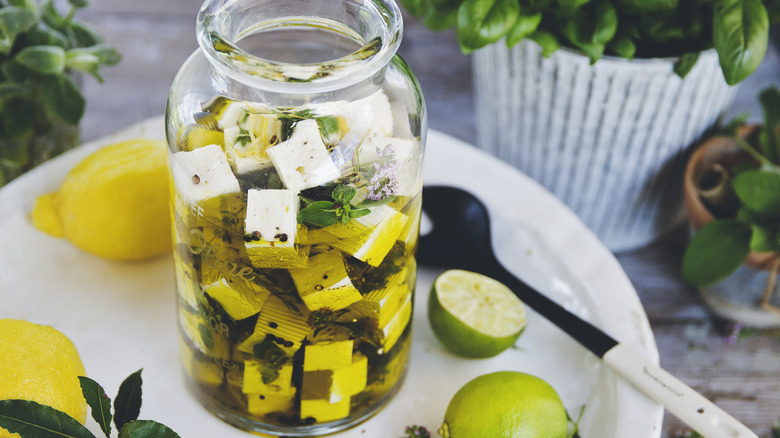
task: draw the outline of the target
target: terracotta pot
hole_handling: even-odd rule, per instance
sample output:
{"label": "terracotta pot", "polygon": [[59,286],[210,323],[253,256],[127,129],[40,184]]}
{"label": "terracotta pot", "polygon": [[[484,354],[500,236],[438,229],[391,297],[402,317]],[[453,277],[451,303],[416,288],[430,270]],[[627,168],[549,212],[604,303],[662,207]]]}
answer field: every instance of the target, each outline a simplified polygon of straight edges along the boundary
{"label": "terracotta pot", "polygon": [[[757,165],[756,161],[751,157],[731,138],[719,136],[710,139],[697,148],[690,157],[686,166],[683,183],[683,200],[690,224],[694,231],[698,231],[702,226],[715,219],[708,206],[702,200],[698,189],[705,174],[716,163],[728,168],[740,163],[752,163]],[[751,252],[745,264],[751,268],[769,271],[779,256],[777,253],[767,253]],[[759,131],[760,125],[748,125],[740,128],[739,133],[741,137],[748,139]]]}

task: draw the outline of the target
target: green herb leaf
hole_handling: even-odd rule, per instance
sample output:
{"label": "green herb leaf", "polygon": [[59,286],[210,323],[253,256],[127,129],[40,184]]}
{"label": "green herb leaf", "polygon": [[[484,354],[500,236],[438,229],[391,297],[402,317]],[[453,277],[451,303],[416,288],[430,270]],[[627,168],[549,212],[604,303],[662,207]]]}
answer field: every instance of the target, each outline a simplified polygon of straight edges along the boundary
{"label": "green herb leaf", "polygon": [[764,117],[764,126],[759,136],[759,140],[763,155],[773,163],[780,165],[780,133],[777,132],[780,127],[780,90],[776,86],[772,86],[765,89],[760,93],[759,98],[763,109]]}
{"label": "green herb leaf", "polygon": [[750,244],[750,250],[758,252],[780,252],[780,226],[776,225],[768,226],[763,226],[754,224],[752,227],[752,234]]}
{"label": "green herb leaf", "polygon": [[70,26],[70,32],[76,42],[76,47],[88,47],[103,43],[103,38],[94,27],[80,20],[73,20]]}
{"label": "green herb leaf", "polygon": [[40,45],[47,46],[56,46],[65,49],[69,48],[71,43],[67,36],[57,30],[43,27],[39,27],[27,31],[20,35],[19,40],[25,46],[36,46]]}
{"label": "green herb leaf", "polygon": [[694,53],[687,53],[680,56],[674,65],[674,71],[680,78],[684,78],[691,70],[695,65],[698,60],[699,56],[698,52]]}
{"label": "green herb leaf", "polygon": [[100,65],[116,65],[120,60],[120,56],[116,49],[105,44],[98,44],[98,45],[86,48],[80,48],[68,50],[65,56],[66,66],[72,69],[86,72],[94,76],[98,81],[103,82],[103,78],[99,72]]}
{"label": "green herb leaf", "polygon": [[542,50],[541,55],[546,58],[547,58],[561,47],[557,37],[551,33],[540,29],[539,29],[528,36],[528,38],[539,44]]}
{"label": "green herb leaf", "polygon": [[621,5],[629,7],[634,11],[647,12],[670,11],[675,10],[679,4],[679,0],[618,0],[615,2]]}
{"label": "green herb leaf", "polygon": [[69,4],[74,7],[77,8],[83,8],[89,5],[89,1],[87,0],[68,0]]}
{"label": "green herb leaf", "polygon": [[348,204],[353,199],[356,194],[356,189],[352,186],[341,184],[334,189],[332,193],[332,198],[338,203],[344,205]]}
{"label": "green herb leaf", "polygon": [[696,286],[701,287],[713,284],[725,278],[736,270],[746,259],[750,251],[751,229],[750,225],[738,220],[716,220],[708,223],[699,230],[693,237],[685,253],[682,268],[683,276],[688,282]]}
{"label": "green herb leaf", "polygon": [[398,197],[396,195],[392,195],[378,200],[365,199],[356,205],[355,208],[359,209],[368,208],[384,205],[393,201]]}
{"label": "green herb leaf", "polygon": [[65,20],[61,15],[56,9],[53,0],[47,0],[42,4],[41,11],[41,17],[46,24],[50,27],[55,29],[62,30],[65,26]]}
{"label": "green herb leaf", "polygon": [[412,16],[417,17],[421,17],[425,15],[428,11],[429,7],[427,0],[401,0],[401,4]]}
{"label": "green herb leaf", "polygon": [[773,171],[766,171],[755,169],[738,172],[734,177],[732,182],[735,192],[744,206],[753,211],[768,217],[780,217],[780,173]]}
{"label": "green herb leaf", "polygon": [[733,85],[740,82],[754,72],[763,59],[767,50],[769,21],[767,10],[760,0],[717,0],[715,4],[713,22],[713,29],[714,45],[718,53],[721,67],[727,83]]}
{"label": "green herb leaf", "polygon": [[95,381],[87,377],[79,376],[80,385],[85,399],[90,408],[92,417],[99,425],[107,438],[110,437],[112,416],[111,411],[111,400],[106,394],[103,388]]}
{"label": "green herb leaf", "polygon": [[9,54],[18,35],[34,27],[37,22],[36,16],[34,12],[28,9],[14,6],[8,6],[0,9],[0,53],[5,54]]}
{"label": "green herb leaf", "polygon": [[54,46],[30,46],[22,49],[15,57],[16,61],[36,72],[43,74],[58,74],[63,72],[65,68],[65,52],[62,47]]}
{"label": "green herb leaf", "polygon": [[469,53],[497,41],[509,32],[519,15],[519,5],[517,0],[465,0],[458,9],[457,32],[457,37],[463,53]]}
{"label": "green herb leaf", "polygon": [[299,211],[297,218],[297,223],[320,227],[325,227],[333,225],[338,222],[338,218],[334,209],[336,205],[332,202],[326,201],[316,201]]}
{"label": "green herb leaf", "polygon": [[618,24],[618,18],[616,9],[611,3],[605,2],[596,3],[595,12],[595,23],[593,35],[591,41],[598,44],[605,44],[612,40],[616,33]]}
{"label": "green herb leaf", "polygon": [[634,59],[637,50],[636,45],[629,35],[618,35],[607,44],[607,49],[622,58],[629,59]]}
{"label": "green herb leaf", "polygon": [[445,11],[441,11],[434,8],[430,8],[424,17],[423,24],[429,29],[436,32],[442,31],[453,27],[457,25],[458,8]]}
{"label": "green herb leaf", "polygon": [[41,84],[44,98],[49,107],[60,117],[67,122],[74,125],[78,124],[84,113],[86,104],[84,97],[78,87],[70,76],[66,75],[54,75],[44,77]]}
{"label": "green herb leaf", "polygon": [[591,1],[589,0],[559,0],[558,3],[563,10],[564,10],[566,14],[571,14],[578,9]]}
{"label": "green herb leaf", "polygon": [[29,10],[33,12],[37,12],[37,5],[34,0],[8,0],[8,4],[12,6],[18,7]]}
{"label": "green herb leaf", "polygon": [[8,399],[0,401],[0,426],[12,433],[17,433],[24,437],[49,438],[95,438],[93,434],[76,420],[65,413],[45,405],[33,401]]}
{"label": "green herb leaf", "polygon": [[10,139],[20,139],[32,134],[34,127],[34,115],[35,108],[34,104],[31,100],[24,98],[18,98],[9,101],[5,109],[2,113],[2,131],[5,138]]}
{"label": "green herb leaf", "polygon": [[266,365],[261,368],[260,372],[262,381],[262,382],[267,385],[275,381],[279,376],[279,370],[267,365]]}
{"label": "green herb leaf", "polygon": [[511,28],[506,37],[506,41],[507,47],[512,47],[530,35],[537,30],[541,22],[542,16],[542,12],[530,13],[531,14],[521,11],[513,27]]}
{"label": "green herb leaf", "polygon": [[349,213],[349,217],[352,219],[358,218],[366,215],[370,214],[371,211],[368,209],[352,209]]}
{"label": "green herb leaf", "polygon": [[141,378],[142,369],[139,370],[127,377],[121,384],[114,402],[114,423],[119,431],[128,423],[137,419],[140,412],[142,393],[142,376]]}
{"label": "green herb leaf", "polygon": [[163,424],[148,420],[137,420],[129,423],[120,430],[118,437],[121,438],[181,438],[178,434]]}

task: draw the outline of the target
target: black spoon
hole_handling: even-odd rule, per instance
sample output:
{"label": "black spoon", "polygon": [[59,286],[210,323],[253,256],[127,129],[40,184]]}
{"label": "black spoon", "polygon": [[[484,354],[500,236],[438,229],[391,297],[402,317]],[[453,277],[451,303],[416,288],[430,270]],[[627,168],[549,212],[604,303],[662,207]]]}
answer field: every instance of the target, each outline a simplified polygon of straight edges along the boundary
{"label": "black spoon", "polygon": [[420,236],[417,258],[421,264],[449,269],[461,269],[476,272],[490,277],[505,284],[525,303],[576,340],[643,392],[702,435],[709,438],[758,438],[748,428],[670,374],[591,324],[565,309],[509,272],[497,258],[492,248],[490,221],[486,206],[473,195],[459,188],[442,186],[426,186],[423,190],[423,211],[432,224],[432,230]]}

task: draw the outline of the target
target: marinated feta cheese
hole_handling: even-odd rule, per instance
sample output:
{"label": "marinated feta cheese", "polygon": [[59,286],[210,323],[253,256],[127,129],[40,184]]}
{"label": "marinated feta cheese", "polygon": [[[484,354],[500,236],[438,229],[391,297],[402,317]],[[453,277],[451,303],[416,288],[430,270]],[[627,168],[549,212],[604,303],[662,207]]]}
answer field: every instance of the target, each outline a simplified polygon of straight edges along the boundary
{"label": "marinated feta cheese", "polygon": [[336,310],[342,309],[362,299],[362,295],[353,285],[347,273],[344,259],[339,251],[333,250],[310,257],[307,268],[291,269],[289,271],[299,295],[308,308],[313,311],[325,308]]}
{"label": "marinated feta cheese", "polygon": [[378,328],[383,329],[388,326],[391,321],[401,310],[405,302],[407,297],[411,292],[409,285],[407,284],[408,276],[408,269],[405,269],[393,276],[385,287],[378,288],[366,294],[364,299],[354,305],[355,310],[360,314],[376,319]]}
{"label": "marinated feta cheese", "polygon": [[264,416],[271,413],[278,412],[285,412],[293,409],[294,405],[294,396],[287,396],[269,395],[258,393],[253,394],[247,394],[247,410],[251,415],[260,416]]}
{"label": "marinated feta cheese", "polygon": [[314,418],[318,422],[324,422],[331,421],[347,417],[350,410],[350,399],[348,398],[332,404],[327,400],[301,400],[300,405],[300,414],[301,418]]}
{"label": "marinated feta cheese", "polygon": [[297,217],[299,204],[298,191],[283,189],[277,190],[267,189],[263,190],[249,189],[247,198],[244,242],[249,257],[254,267],[275,268],[285,268],[306,266],[307,260],[305,250],[300,250],[296,244],[297,226]]}
{"label": "marinated feta cheese", "polygon": [[270,148],[266,151],[286,188],[296,192],[332,181],[338,178],[340,173],[338,169],[331,159],[327,148],[323,142],[317,122],[313,119],[301,120],[295,125],[292,135],[288,140]]}
{"label": "marinated feta cheese", "polygon": [[309,334],[311,329],[308,323],[310,313],[303,305],[298,305],[294,308],[290,308],[278,297],[272,295],[266,302],[259,315],[252,334],[238,346],[239,351],[245,352],[254,355],[255,347],[268,339],[289,355],[295,354]]}
{"label": "marinated feta cheese", "polygon": [[356,258],[373,266],[379,266],[391,249],[398,238],[408,220],[408,216],[383,204],[372,209],[370,213],[357,219],[353,219],[343,226],[338,224],[325,229],[340,238],[333,245]]}
{"label": "marinated feta cheese", "polygon": [[352,354],[354,346],[353,340],[347,340],[335,342],[323,342],[309,345],[305,347],[303,370],[308,371],[325,370],[341,368],[351,365],[352,361]]}
{"label": "marinated feta cheese", "polygon": [[412,294],[407,294],[405,299],[398,312],[388,323],[382,330],[384,335],[384,339],[383,352],[390,351],[398,340],[410,321],[412,312]]}
{"label": "marinated feta cheese", "polygon": [[235,194],[240,192],[240,187],[237,179],[233,173],[224,153],[219,145],[209,145],[189,151],[182,151],[174,153],[171,158],[171,168],[176,185],[184,200],[190,204],[201,203],[205,201],[229,194]]}
{"label": "marinated feta cheese", "polygon": [[204,287],[203,291],[218,302],[229,316],[235,320],[241,320],[249,317],[259,312],[271,292],[258,286],[255,289],[257,293],[241,293],[229,284],[227,279],[223,278],[222,279]]}
{"label": "marinated feta cheese", "polygon": [[242,391],[247,394],[258,394],[284,396],[291,397],[295,395],[295,389],[292,384],[293,367],[291,363],[286,363],[279,367],[274,367],[273,365],[254,360],[248,360],[244,362],[244,369]]}

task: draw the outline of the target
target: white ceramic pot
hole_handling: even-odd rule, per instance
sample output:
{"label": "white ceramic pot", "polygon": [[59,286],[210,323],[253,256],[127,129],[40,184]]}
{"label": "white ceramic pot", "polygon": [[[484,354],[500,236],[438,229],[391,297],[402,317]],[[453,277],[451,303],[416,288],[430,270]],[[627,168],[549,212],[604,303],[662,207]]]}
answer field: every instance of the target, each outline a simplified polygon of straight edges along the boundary
{"label": "white ceramic pot", "polygon": [[704,52],[684,81],[673,72],[674,59],[627,60],[616,58],[603,58],[593,65],[585,55],[561,48],[548,58],[542,58],[540,47],[534,42],[524,41],[508,50],[502,41],[475,52],[473,57],[478,146],[512,164],[539,182],[569,206],[599,237],[608,248],[616,252],[631,250],[650,243],[682,221],[680,186],[685,161],[684,150],[710,128],[731,102],[736,90],[725,83],[714,51]]}

